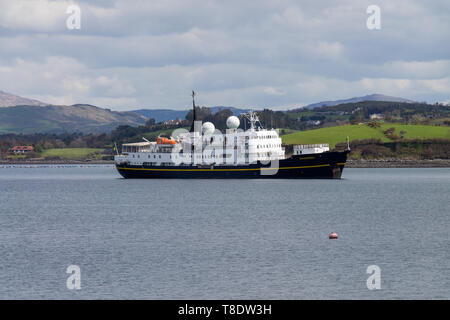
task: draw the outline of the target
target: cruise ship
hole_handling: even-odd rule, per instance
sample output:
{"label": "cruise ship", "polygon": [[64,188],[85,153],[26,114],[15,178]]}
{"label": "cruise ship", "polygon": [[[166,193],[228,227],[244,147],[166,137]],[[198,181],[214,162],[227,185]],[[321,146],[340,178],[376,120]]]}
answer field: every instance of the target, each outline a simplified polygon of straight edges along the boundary
{"label": "cruise ship", "polygon": [[255,112],[249,112],[244,115],[249,124],[249,129],[243,130],[240,126],[240,118],[231,115],[226,121],[227,128],[224,133],[216,129],[213,123],[199,121],[197,117],[193,91],[193,120],[190,130],[182,129],[176,129],[170,137],[159,137],[154,141],[148,141],[144,137],[142,142],[122,144],[121,154],[115,155],[115,164],[118,171],[124,178],[148,178],[171,179],[199,178],[228,179],[276,179],[280,178],[287,179],[309,178],[314,179],[340,179],[350,150],[340,151],[330,151],[328,144],[316,144],[294,145],[292,154],[287,156],[280,137],[277,130],[263,128]]}

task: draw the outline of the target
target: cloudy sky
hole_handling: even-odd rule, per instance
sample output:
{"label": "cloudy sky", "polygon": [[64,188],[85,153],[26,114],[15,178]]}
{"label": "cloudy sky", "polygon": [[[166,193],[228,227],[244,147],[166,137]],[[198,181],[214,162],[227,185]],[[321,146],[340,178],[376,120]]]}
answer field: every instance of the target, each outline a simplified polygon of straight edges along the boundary
{"label": "cloudy sky", "polygon": [[[431,102],[450,100],[450,0],[423,1],[419,0],[342,0],[338,1],[274,0],[240,1],[174,0],[57,1],[43,0],[0,0],[0,90],[55,104],[88,103],[117,110],[128,110],[136,108],[165,108],[182,109],[190,104],[190,93],[193,88],[198,92],[198,105],[230,105],[241,107],[267,107],[286,108],[321,101],[378,93]],[[381,30],[368,30],[366,21],[370,15],[365,11],[369,5],[378,5],[381,10]],[[81,8],[81,29],[68,29],[66,23],[70,15],[65,12],[73,3]]]}

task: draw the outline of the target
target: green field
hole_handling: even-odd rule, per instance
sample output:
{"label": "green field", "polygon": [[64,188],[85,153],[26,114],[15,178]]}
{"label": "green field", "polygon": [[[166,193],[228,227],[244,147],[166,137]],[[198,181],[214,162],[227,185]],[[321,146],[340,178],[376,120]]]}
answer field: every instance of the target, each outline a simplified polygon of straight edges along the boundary
{"label": "green field", "polygon": [[381,124],[381,130],[383,131],[388,129],[392,127],[395,128],[395,134],[400,135],[401,130],[407,132],[403,136],[403,138],[408,139],[418,139],[441,138],[445,138],[450,139],[450,128],[446,126],[419,125],[412,125],[390,124]]}
{"label": "green field", "polygon": [[409,139],[445,138],[450,139],[450,131],[449,127],[443,126],[411,125],[389,124],[382,124],[380,128],[372,128],[364,124],[360,125],[348,125],[325,128],[304,131],[300,131],[282,136],[283,143],[288,144],[302,144],[325,143],[329,143],[332,148],[339,142],[345,142],[348,136],[351,140],[362,140],[374,138],[387,142],[392,141],[382,132],[392,127],[395,128],[395,134],[400,136],[400,131],[405,131],[403,138]]}
{"label": "green field", "polygon": [[40,156],[45,158],[52,157],[58,157],[62,159],[76,159],[95,158],[99,156],[104,149],[90,148],[55,148],[53,149],[48,149],[43,151]]}

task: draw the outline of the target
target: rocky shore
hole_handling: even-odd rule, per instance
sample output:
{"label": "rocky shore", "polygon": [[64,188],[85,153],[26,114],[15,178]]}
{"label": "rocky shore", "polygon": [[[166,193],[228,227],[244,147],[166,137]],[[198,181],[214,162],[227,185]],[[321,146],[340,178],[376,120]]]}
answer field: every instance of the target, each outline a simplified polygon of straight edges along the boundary
{"label": "rocky shore", "polygon": [[450,168],[450,159],[442,159],[424,160],[402,159],[378,159],[368,160],[360,159],[358,160],[348,160],[346,166],[348,168]]}
{"label": "rocky shore", "polygon": [[[347,160],[346,168],[351,168],[450,168],[450,159],[419,160],[407,159],[384,159],[362,160],[364,159],[354,160]],[[114,165],[114,160],[20,160],[12,161],[0,160],[0,165],[81,165],[79,164],[87,165],[91,164],[94,165]]]}
{"label": "rocky shore", "polygon": [[13,160],[15,161],[7,160],[9,161],[4,160],[0,160],[0,165],[72,165],[83,164],[85,165],[92,164],[92,165],[107,164],[111,165],[115,163],[114,162],[113,160]]}

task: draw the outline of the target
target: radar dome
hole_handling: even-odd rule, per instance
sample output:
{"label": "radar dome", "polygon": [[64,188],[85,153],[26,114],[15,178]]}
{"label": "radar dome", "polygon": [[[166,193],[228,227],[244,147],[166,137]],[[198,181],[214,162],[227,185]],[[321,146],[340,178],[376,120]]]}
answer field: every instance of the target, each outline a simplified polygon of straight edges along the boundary
{"label": "radar dome", "polygon": [[226,124],[229,129],[237,129],[239,127],[240,123],[240,121],[238,117],[234,116],[230,116],[226,121]]}
{"label": "radar dome", "polygon": [[204,122],[202,126],[202,130],[203,134],[210,135],[214,133],[215,129],[215,127],[213,123],[209,122]]}

